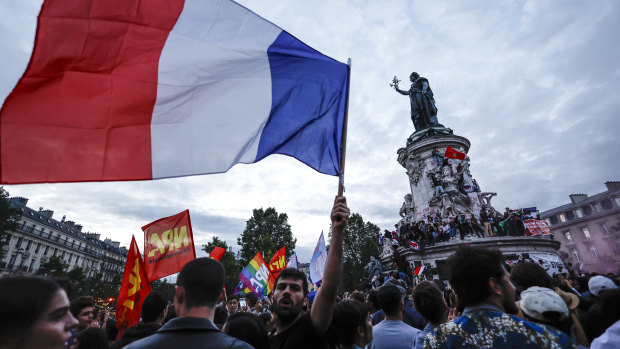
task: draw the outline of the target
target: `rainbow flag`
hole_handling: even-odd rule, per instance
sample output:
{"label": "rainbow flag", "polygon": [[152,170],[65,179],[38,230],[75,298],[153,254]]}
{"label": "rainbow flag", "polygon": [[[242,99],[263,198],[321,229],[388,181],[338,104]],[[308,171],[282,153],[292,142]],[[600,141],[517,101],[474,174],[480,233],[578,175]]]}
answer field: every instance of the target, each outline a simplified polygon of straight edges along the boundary
{"label": "rainbow flag", "polygon": [[235,288],[233,292],[234,295],[242,294],[246,294],[251,292],[249,288],[248,288],[240,281]]}
{"label": "rainbow flag", "polygon": [[250,291],[256,293],[259,297],[267,296],[272,291],[275,280],[269,271],[268,267],[263,258],[261,253],[259,251],[256,255],[242,271],[239,275],[239,279]]}

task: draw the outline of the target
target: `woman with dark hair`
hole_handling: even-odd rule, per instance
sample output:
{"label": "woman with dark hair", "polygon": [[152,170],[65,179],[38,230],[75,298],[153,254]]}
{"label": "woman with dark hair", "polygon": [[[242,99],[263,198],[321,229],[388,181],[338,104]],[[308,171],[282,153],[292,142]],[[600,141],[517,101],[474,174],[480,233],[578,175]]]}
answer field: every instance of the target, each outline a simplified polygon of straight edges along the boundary
{"label": "woman with dark hair", "polygon": [[346,300],[339,303],[335,306],[331,325],[327,333],[327,338],[332,348],[347,349],[356,349],[363,348],[372,341],[372,326],[368,305],[357,300]]}
{"label": "woman with dark hair", "polygon": [[263,320],[256,314],[245,312],[239,312],[229,315],[222,329],[223,332],[231,336],[239,339],[249,344],[257,349],[268,349],[270,348],[267,328]]}
{"label": "woman with dark hair", "polygon": [[0,279],[0,348],[19,349],[63,349],[67,340],[71,336],[70,329],[78,323],[69,311],[69,302],[66,292],[55,282],[49,279],[38,277],[20,277],[7,277]]}

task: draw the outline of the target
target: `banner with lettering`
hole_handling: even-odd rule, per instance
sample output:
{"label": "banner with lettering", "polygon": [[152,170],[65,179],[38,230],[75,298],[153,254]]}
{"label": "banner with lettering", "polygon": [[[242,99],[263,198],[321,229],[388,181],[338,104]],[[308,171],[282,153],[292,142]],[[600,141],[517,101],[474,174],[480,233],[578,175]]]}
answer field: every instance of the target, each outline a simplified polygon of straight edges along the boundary
{"label": "banner with lettering", "polygon": [[542,220],[530,219],[523,221],[526,229],[525,234],[526,236],[541,235],[551,234],[551,231],[546,222]]}
{"label": "banner with lettering", "polygon": [[260,297],[266,296],[272,291],[275,280],[269,271],[268,267],[263,258],[261,253],[259,251],[255,256],[242,271],[239,275],[239,280],[249,289]]}
{"label": "banner with lettering", "polygon": [[275,279],[281,271],[287,267],[286,258],[286,246],[283,246],[272,258],[269,263],[268,266],[269,269],[274,278]]}
{"label": "banner with lettering", "polygon": [[140,321],[142,301],[152,290],[151,286],[147,278],[143,260],[141,256],[134,236],[133,236],[128,254],[126,264],[119,294],[117,300],[117,308],[116,310],[117,318],[116,326],[119,330],[118,339],[126,329],[139,323]]}
{"label": "banner with lettering", "polygon": [[141,227],[145,234],[144,238],[145,250],[144,248],[146,270],[149,281],[153,281],[166,276],[179,272],[186,263],[196,258],[189,209],[172,216],[163,218]]}

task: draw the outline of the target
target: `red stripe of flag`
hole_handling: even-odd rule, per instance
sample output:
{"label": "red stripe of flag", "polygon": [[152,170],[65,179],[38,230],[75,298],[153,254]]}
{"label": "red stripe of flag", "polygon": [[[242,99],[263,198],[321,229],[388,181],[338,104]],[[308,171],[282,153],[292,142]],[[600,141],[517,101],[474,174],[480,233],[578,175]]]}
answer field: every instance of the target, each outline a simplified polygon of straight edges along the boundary
{"label": "red stripe of flag", "polygon": [[175,24],[184,4],[183,0],[111,0],[103,1],[45,0],[40,13],[32,58],[23,77],[5,102],[1,111],[0,132],[2,166],[0,182],[13,183],[128,179],[126,180],[152,179],[150,128],[151,117],[157,93],[158,60],[169,33]]}

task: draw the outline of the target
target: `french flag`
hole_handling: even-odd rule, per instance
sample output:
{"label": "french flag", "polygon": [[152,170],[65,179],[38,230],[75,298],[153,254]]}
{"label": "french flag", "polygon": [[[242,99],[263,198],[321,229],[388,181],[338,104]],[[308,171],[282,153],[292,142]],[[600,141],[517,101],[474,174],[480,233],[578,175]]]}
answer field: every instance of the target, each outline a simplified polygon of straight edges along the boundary
{"label": "french flag", "polygon": [[225,172],[238,163],[255,163],[272,153],[293,156],[321,173],[336,175],[340,172],[340,152],[350,73],[349,66],[325,56],[239,4],[227,0],[45,0],[40,13],[33,53],[26,71],[0,110],[0,183],[19,183],[142,180]]}
{"label": "french flag", "polygon": [[409,243],[409,247],[415,250],[419,250],[419,244],[415,242],[411,241]]}

